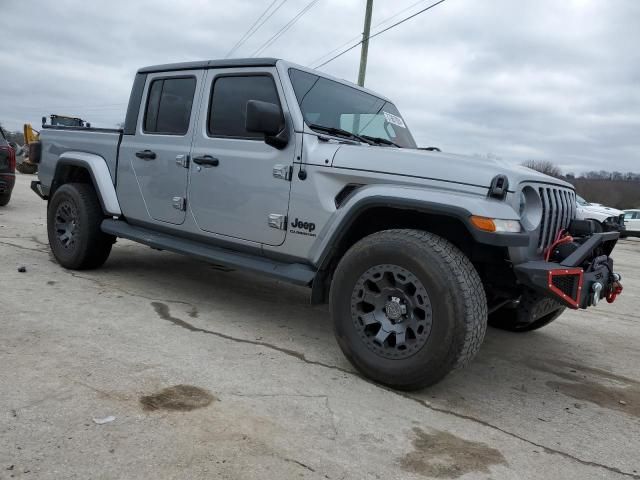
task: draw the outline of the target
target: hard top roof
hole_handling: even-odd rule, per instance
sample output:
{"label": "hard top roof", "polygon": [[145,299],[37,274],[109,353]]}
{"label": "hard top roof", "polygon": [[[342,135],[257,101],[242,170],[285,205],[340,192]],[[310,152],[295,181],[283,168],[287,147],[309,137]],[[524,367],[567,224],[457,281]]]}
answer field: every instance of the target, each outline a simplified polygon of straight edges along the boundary
{"label": "hard top roof", "polygon": [[210,60],[166,64],[144,67],[138,70],[138,73],[148,73],[169,71],[188,70],[212,68],[256,67],[275,66],[278,59],[274,58],[240,58],[236,59]]}
{"label": "hard top roof", "polygon": [[378,93],[357,85],[349,81],[331,76],[323,72],[296,64],[282,59],[266,57],[267,58],[242,58],[215,60],[207,60],[166,64],[143,67],[137,71],[142,74],[151,73],[214,68],[226,68],[259,67],[276,66],[276,62],[281,62],[288,68],[295,68],[315,75],[319,75],[326,78],[367,93],[390,102],[388,98]]}

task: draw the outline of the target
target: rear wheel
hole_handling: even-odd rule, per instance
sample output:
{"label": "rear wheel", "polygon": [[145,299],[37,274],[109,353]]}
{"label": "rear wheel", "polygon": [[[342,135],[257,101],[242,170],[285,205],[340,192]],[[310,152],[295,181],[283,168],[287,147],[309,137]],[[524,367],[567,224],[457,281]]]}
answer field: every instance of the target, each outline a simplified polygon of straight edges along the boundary
{"label": "rear wheel", "polygon": [[0,194],[0,206],[6,206],[9,202],[11,197],[11,193],[2,193],[4,194]]}
{"label": "rear wheel", "polygon": [[100,228],[104,215],[95,191],[90,184],[70,183],[62,186],[56,190],[48,206],[48,236],[51,249],[57,261],[65,268],[81,270],[100,267],[107,260],[116,237],[103,233]]}
{"label": "rear wheel", "polygon": [[330,296],[330,302],[336,337],[343,352],[356,368],[369,378],[394,388],[409,390],[421,388],[437,382],[453,369],[464,365],[472,359],[479,349],[485,334],[487,313],[486,297],[479,276],[468,258],[447,240],[426,232],[415,230],[388,230],[365,237],[350,249],[341,260],[334,274]]}

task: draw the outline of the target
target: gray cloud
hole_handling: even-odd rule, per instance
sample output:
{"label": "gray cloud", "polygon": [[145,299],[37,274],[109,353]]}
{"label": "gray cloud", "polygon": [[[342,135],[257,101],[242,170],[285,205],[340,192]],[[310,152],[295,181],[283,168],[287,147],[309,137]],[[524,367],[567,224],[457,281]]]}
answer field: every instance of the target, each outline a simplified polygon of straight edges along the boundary
{"label": "gray cloud", "polygon": [[[640,171],[640,29],[640,2],[633,0],[565,0],[494,1],[450,0],[371,41],[367,85],[394,100],[421,145],[437,145],[446,150],[472,154],[492,154],[518,162],[529,158],[553,160],[569,171],[597,169]],[[77,114],[97,125],[111,126],[123,120],[131,81],[137,67],[158,63],[223,57],[269,2],[256,0],[171,2],[114,0],[107,2],[4,0],[0,8],[4,26],[0,55],[3,74],[0,83],[0,121],[8,128],[19,129],[25,120],[38,124],[41,116],[48,113]],[[321,0],[296,25],[265,51],[263,55],[281,57],[305,65],[359,34],[362,28],[364,0]],[[291,0],[237,52],[238,57],[249,55],[305,6],[308,0]],[[321,69],[338,77],[354,80],[357,74],[359,51],[358,47]],[[374,25],[416,1],[390,2],[374,1]]]}

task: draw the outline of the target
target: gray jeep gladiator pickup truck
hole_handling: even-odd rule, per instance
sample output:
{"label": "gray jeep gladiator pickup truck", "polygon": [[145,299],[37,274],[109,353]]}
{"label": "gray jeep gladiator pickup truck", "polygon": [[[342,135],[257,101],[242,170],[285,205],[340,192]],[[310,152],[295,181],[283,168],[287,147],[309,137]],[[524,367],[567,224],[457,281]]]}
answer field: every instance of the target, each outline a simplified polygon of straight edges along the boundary
{"label": "gray jeep gladiator pickup truck", "polygon": [[618,232],[598,232],[590,222],[576,220],[575,192],[570,184],[525,168],[493,160],[440,153],[437,149],[418,149],[404,118],[389,99],[352,84],[282,60],[256,58],[197,62],[144,67],[136,73],[123,130],[54,126],[43,126],[39,178],[31,188],[48,203],[48,238],[55,258],[66,269],[90,269],[104,264],[117,237],[310,287],[312,303],[329,302],[337,341],[346,356],[366,377],[398,389],[414,389],[435,383],[453,369],[467,363],[479,350],[488,324],[519,332],[534,330],[554,321],[566,308],[588,308],[604,298],[612,302],[622,287],[609,256],[617,240]]}

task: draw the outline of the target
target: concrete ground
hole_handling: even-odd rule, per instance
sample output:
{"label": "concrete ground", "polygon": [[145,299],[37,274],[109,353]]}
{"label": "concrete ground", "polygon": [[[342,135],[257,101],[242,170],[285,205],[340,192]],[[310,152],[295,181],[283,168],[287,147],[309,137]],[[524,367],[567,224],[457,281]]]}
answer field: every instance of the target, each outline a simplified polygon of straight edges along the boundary
{"label": "concrete ground", "polygon": [[[491,329],[474,364],[429,389],[408,394],[391,391],[363,380],[343,357],[334,340],[327,307],[308,305],[308,291],[239,272],[229,271],[120,240],[104,268],[89,272],[70,272],[59,267],[50,257],[45,227],[45,204],[27,188],[32,177],[19,175],[12,202],[0,212],[0,479],[19,478],[136,479],[140,478],[213,479],[420,479],[424,478],[561,479],[607,479],[640,478],[640,331],[639,322],[640,240],[621,241],[614,256],[625,283],[625,292],[614,305],[605,304],[585,312],[568,312],[550,326],[530,334],[513,334]],[[99,425],[92,420],[110,416],[116,420]],[[175,404],[182,393],[191,404]]]}

